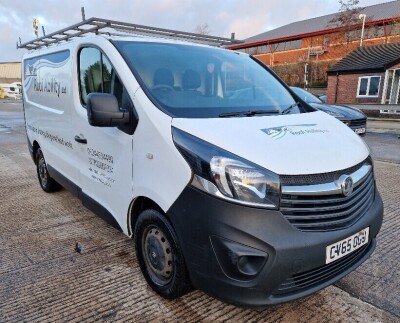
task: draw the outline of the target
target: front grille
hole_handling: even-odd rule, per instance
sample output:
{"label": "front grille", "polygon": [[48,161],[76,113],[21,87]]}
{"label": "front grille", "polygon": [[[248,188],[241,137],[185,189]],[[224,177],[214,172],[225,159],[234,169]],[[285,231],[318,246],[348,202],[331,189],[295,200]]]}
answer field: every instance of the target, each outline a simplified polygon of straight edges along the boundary
{"label": "front grille", "polygon": [[332,182],[339,177],[344,174],[350,174],[359,169],[366,162],[364,161],[349,168],[341,170],[330,172],[317,174],[301,175],[280,175],[281,186],[302,185],[312,185],[324,183]]}
{"label": "front grille", "polygon": [[350,120],[349,122],[349,126],[352,127],[366,127],[366,119],[365,118],[363,119]]}
{"label": "front grille", "polygon": [[348,255],[332,263],[315,268],[311,270],[295,274],[284,281],[273,293],[275,295],[289,294],[303,291],[322,284],[341,274],[366,255],[372,246],[370,242],[369,244],[364,246]]}
{"label": "front grille", "polygon": [[374,197],[375,184],[372,169],[367,176],[355,187],[353,193],[347,197],[341,194],[327,195],[313,195],[311,196],[283,194],[281,198],[281,205],[280,210],[286,219],[294,226],[302,231],[327,231],[345,228],[351,225],[361,218],[372,205]]}

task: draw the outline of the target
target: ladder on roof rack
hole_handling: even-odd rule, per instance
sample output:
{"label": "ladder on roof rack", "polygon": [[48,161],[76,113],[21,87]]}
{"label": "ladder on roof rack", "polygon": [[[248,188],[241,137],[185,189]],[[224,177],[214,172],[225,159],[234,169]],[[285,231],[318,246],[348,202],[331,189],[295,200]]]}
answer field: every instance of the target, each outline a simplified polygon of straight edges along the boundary
{"label": "ladder on roof rack", "polygon": [[[37,49],[68,40],[75,37],[79,37],[88,33],[124,36],[131,34],[150,36],[156,36],[165,38],[186,40],[215,46],[220,46],[236,44],[244,42],[235,39],[233,33],[231,38],[227,38],[180,31],[128,23],[93,17],[82,21],[78,23],[52,33],[22,44],[21,41],[17,44],[17,49],[21,48],[30,49]],[[106,28],[113,29],[120,32],[124,32],[128,34],[120,34],[113,32],[104,31]]]}

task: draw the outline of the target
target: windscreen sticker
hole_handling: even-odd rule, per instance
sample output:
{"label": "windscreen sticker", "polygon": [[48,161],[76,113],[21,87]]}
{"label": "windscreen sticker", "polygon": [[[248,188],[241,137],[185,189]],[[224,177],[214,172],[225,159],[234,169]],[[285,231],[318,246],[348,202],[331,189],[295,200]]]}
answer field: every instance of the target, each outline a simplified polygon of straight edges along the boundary
{"label": "windscreen sticker", "polygon": [[261,130],[273,139],[276,140],[280,139],[286,135],[287,134],[289,134],[295,136],[314,134],[326,133],[330,131],[326,129],[321,129],[317,127],[317,124],[299,124],[297,125],[285,125],[276,127],[268,128],[261,129]]}

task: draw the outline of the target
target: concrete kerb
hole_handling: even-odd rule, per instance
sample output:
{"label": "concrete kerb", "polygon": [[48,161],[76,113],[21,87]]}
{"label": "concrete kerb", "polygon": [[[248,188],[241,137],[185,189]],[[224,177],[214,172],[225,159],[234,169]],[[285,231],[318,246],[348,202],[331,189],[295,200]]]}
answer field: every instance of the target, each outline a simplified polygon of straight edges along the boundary
{"label": "concrete kerb", "polygon": [[388,118],[381,118],[369,117],[368,116],[367,121],[374,121],[391,122],[400,122],[400,114],[398,119],[392,118],[394,119]]}
{"label": "concrete kerb", "polygon": [[374,158],[374,161],[377,162],[389,163],[391,164],[400,165],[400,161],[388,160],[384,159]]}

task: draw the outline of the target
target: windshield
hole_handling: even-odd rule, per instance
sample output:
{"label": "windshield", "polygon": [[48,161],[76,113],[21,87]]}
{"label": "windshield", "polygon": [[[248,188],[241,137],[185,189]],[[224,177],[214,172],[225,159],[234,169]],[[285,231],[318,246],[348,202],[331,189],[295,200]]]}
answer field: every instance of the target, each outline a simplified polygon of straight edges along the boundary
{"label": "windshield", "polygon": [[319,98],[315,96],[311,93],[303,89],[295,87],[291,87],[292,90],[304,101],[308,103],[323,103]]}
{"label": "windshield", "polygon": [[[265,68],[249,56],[231,51],[220,49],[193,45],[145,42],[114,41],[114,43],[125,59],[146,93],[158,106],[174,117],[186,117],[190,118],[215,117],[232,112],[249,112],[262,110],[263,114],[276,114],[295,104],[295,100],[279,81]],[[297,107],[290,112],[297,113],[301,111]]]}

